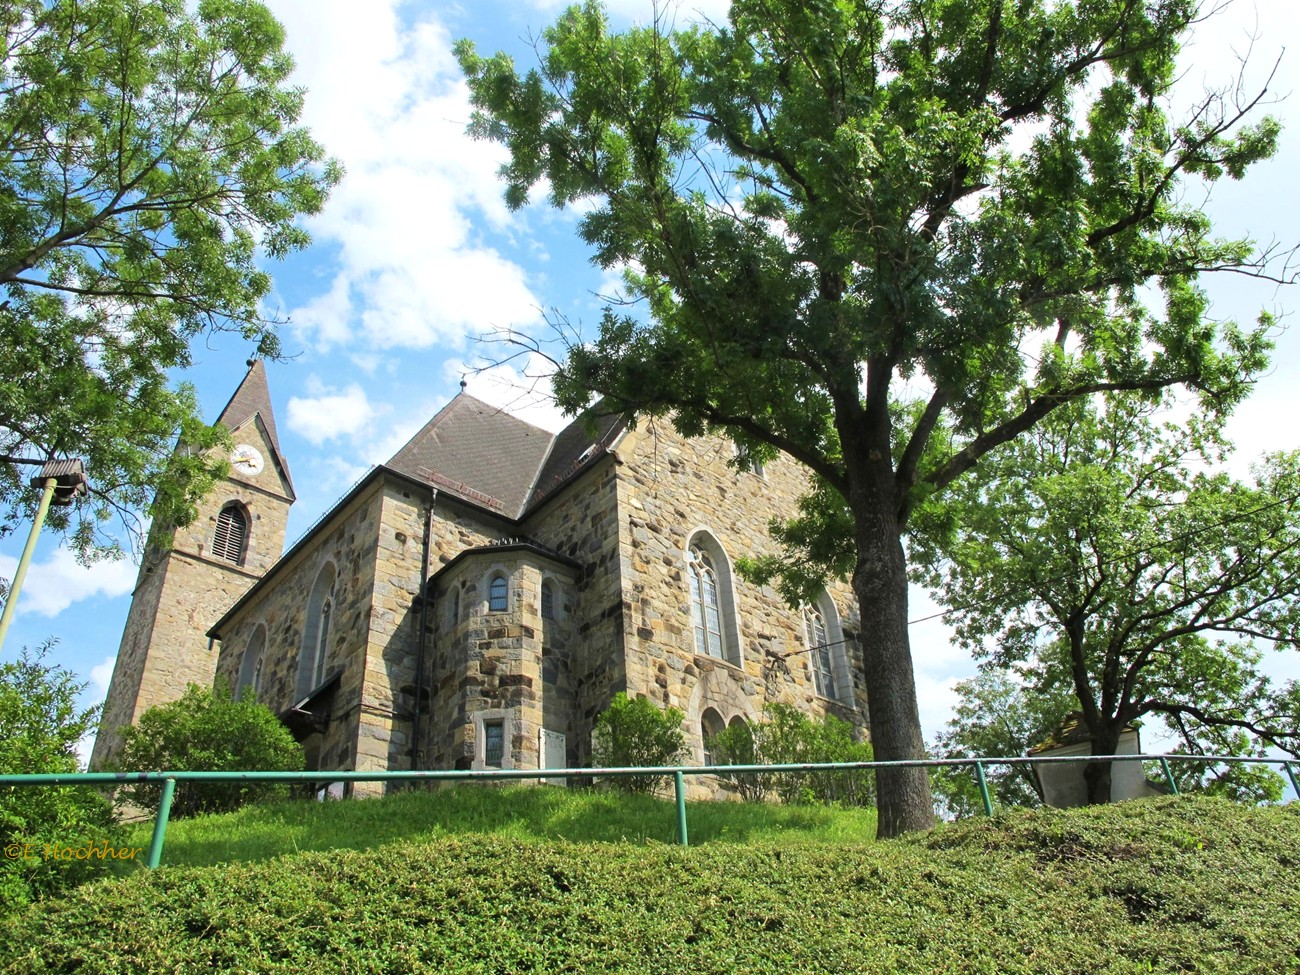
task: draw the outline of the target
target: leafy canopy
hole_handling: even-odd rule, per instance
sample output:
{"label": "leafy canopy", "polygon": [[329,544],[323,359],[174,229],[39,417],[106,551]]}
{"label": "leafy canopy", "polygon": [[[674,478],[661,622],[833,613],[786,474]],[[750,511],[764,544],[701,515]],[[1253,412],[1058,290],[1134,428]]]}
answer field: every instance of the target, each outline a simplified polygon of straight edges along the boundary
{"label": "leafy canopy", "polygon": [[[200,424],[191,389],[170,387],[168,371],[190,364],[189,342],[200,333],[235,330],[267,357],[279,354],[273,324],[259,307],[272,283],[262,264],[306,246],[309,238],[297,218],[318,212],[341,170],[297,123],[303,92],[286,84],[292,68],[281,27],[263,6],[250,0],[205,0],[189,7],[181,0],[12,0],[0,8],[0,502],[0,531],[9,531],[34,506],[27,480],[51,456],[83,456],[93,494],[74,509],[52,511],[50,526],[70,532],[81,553],[112,542],[96,534],[96,523],[117,512],[146,509],[155,519],[184,523],[194,517],[194,505],[223,470],[202,452],[223,440],[221,434]],[[178,435],[192,450],[172,453]]]}
{"label": "leafy canopy", "polygon": [[[1255,102],[1211,91],[1185,124],[1169,117],[1179,39],[1199,13],[1196,0],[906,0],[902,2],[733,0],[727,24],[671,31],[661,21],[611,34],[602,6],[590,0],[542,32],[538,67],[520,73],[505,53],[483,58],[467,40],[456,47],[475,104],[471,131],[507,145],[506,197],[517,208],[542,184],[555,207],[581,206],[579,232],[603,268],[622,270],[635,309],[608,307],[594,336],[571,335],[554,384],[562,406],[578,412],[598,393],[606,411],[669,416],[684,435],[722,429],[759,462],[781,451],[813,471],[816,490],[800,527],[822,569],[851,573],[871,651],[863,659],[876,754],[883,761],[924,755],[906,627],[906,559],[900,542],[913,510],[1065,403],[1098,391],[1191,387],[1215,410],[1231,406],[1265,362],[1267,322],[1248,330],[1207,320],[1198,274],[1223,267],[1268,274],[1268,258],[1247,241],[1219,240],[1184,191],[1188,182],[1239,176],[1276,146],[1276,120],[1245,121]],[[880,832],[922,828],[932,820],[926,775],[911,769],[879,776]],[[802,568],[807,551],[758,567],[761,576]]]}
{"label": "leafy canopy", "polygon": [[998,669],[1017,668],[1034,687],[1073,697],[1100,755],[1111,753],[1122,728],[1147,715],[1157,715],[1194,752],[1220,753],[1227,746],[1253,751],[1266,743],[1300,751],[1300,694],[1294,684],[1275,689],[1259,667],[1263,653],[1296,649],[1300,622],[1300,452],[1274,454],[1261,463],[1248,484],[1215,469],[1224,445],[1217,424],[1172,419],[1134,397],[1111,397],[1102,402],[1081,401],[1055,412],[1030,435],[992,455],[939,506],[919,514],[913,552],[931,568],[927,576],[964,645]]}

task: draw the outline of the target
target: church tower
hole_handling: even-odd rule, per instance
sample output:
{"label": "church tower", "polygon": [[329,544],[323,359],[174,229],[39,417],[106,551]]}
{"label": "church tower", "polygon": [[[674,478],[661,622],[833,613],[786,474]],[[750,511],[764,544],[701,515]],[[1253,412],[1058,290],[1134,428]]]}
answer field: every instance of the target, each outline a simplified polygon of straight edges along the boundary
{"label": "church tower", "polygon": [[197,519],[186,527],[167,530],[154,526],[141,564],[91,760],[91,768],[101,768],[120,750],[122,730],[149,707],[181,698],[189,682],[209,687],[214,679],[218,653],[204,633],[282,554],[289,509],[295,498],[288,467],[281,454],[263,362],[250,359],[247,374],[217,420],[229,430],[234,441],[229,474],[199,505]]}

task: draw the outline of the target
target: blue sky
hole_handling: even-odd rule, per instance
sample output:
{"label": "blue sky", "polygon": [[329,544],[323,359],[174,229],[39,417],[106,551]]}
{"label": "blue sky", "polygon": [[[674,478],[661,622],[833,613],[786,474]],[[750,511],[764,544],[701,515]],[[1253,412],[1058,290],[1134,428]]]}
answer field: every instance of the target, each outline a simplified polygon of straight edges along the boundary
{"label": "blue sky", "polygon": [[[590,325],[617,281],[593,267],[574,233],[574,216],[540,205],[509,213],[495,175],[502,151],[464,136],[470,109],[450,47],[459,36],[473,39],[482,51],[508,50],[524,65],[531,63],[529,41],[564,5],[550,0],[409,0],[271,0],[298,64],[297,83],[309,89],[304,121],[348,171],[325,213],[308,224],[315,241],[309,250],[270,268],[277,282],[272,309],[290,320],[282,335],[291,360],[268,368],[278,427],[299,495],[289,522],[291,543],[372,464],[383,461],[456,392],[462,374],[501,352],[481,345],[477,337],[503,327],[545,335],[544,309]],[[86,703],[103,699],[128,606],[137,566],[128,560],[83,569],[49,536],[41,542],[3,654],[6,660],[52,636],[60,641],[55,657],[89,681]],[[1246,87],[1262,85],[1286,41],[1300,37],[1300,13],[1289,0],[1237,0],[1198,32],[1185,52],[1183,87],[1190,95],[1234,81],[1240,57],[1250,56]],[[1300,167],[1300,103],[1294,95],[1268,109],[1285,123],[1281,153],[1238,184],[1221,184],[1207,207],[1222,233],[1293,240],[1300,224],[1296,182]],[[1241,469],[1264,450],[1299,447],[1300,334],[1293,328],[1280,335],[1274,368],[1233,422]],[[951,686],[976,668],[951,642],[941,621],[929,620],[911,628],[926,737],[941,728],[954,700]],[[561,421],[546,397],[540,363],[517,363],[468,376],[469,392],[554,430]],[[242,376],[250,349],[231,336],[217,336],[195,345],[194,366],[183,378],[196,385],[206,416],[214,418]],[[1217,318],[1252,321],[1262,308],[1282,314],[1297,306],[1297,292],[1231,274],[1208,281]],[[726,18],[727,0],[684,0],[675,8],[677,21]],[[1300,54],[1285,57],[1270,88],[1281,97],[1300,90]],[[617,0],[608,4],[618,24],[651,17],[652,0]],[[10,577],[24,538],[0,538],[0,576]],[[923,593],[913,593],[911,616],[918,620],[935,612]],[[1278,662],[1278,674],[1300,676],[1295,659]]]}

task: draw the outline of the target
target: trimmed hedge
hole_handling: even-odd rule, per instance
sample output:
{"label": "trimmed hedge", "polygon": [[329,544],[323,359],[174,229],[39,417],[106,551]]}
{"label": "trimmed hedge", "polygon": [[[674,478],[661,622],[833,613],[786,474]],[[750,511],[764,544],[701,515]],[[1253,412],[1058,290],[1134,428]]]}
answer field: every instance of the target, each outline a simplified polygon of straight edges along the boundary
{"label": "trimmed hedge", "polygon": [[786,973],[815,972],[906,973],[1279,973],[1300,968],[1300,807],[1250,809],[1207,798],[1170,798],[1076,811],[1028,811],[946,826],[926,836],[848,848],[767,849],[725,845],[686,849],[663,845],[520,843],[484,838],[388,846],[375,851],[288,856],[264,863],[216,868],[170,868],[82,888],[65,900],[46,902],[0,924],[0,971],[11,973],[149,973],[203,971],[351,973],[472,972]]}

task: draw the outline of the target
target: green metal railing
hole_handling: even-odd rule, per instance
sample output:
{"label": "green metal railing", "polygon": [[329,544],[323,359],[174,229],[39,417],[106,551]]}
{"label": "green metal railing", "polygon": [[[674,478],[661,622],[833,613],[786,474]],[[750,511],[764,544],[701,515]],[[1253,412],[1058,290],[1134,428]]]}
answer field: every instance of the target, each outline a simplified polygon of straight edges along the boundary
{"label": "green metal railing", "polygon": [[218,772],[166,771],[124,773],[98,772],[0,775],[0,786],[83,785],[120,786],[142,782],[162,782],[162,791],[146,865],[155,869],[160,863],[176,785],[182,781],[209,782],[247,781],[300,783],[489,781],[652,776],[671,777],[674,786],[678,842],[684,846],[689,845],[686,809],[686,776],[823,772],[903,768],[970,767],[975,777],[986,815],[993,815],[993,804],[985,769],[992,765],[1033,765],[1098,762],[1158,762],[1172,794],[1180,794],[1169,761],[1276,765],[1284,770],[1296,795],[1300,797],[1300,778],[1292,761],[1269,758],[1190,755],[1124,755],[1102,756],[1083,755],[1055,757],[1002,757],[873,762],[796,764],[552,769],[508,769],[440,771],[425,770],[403,771]]}

